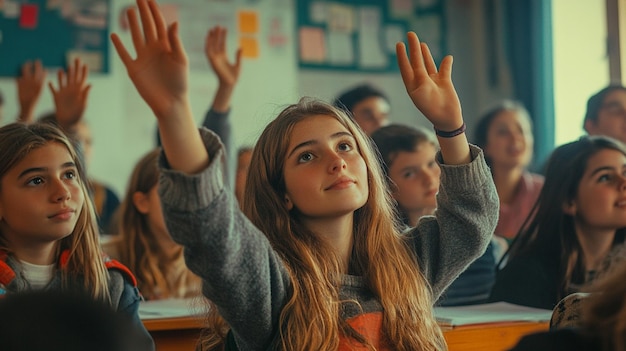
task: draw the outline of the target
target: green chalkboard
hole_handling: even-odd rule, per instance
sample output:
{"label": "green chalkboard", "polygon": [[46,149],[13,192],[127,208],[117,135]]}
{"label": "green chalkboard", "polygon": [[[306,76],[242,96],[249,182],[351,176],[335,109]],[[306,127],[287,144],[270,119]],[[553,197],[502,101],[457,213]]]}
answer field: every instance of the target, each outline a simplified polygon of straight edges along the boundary
{"label": "green chalkboard", "polygon": [[429,44],[435,59],[438,63],[446,53],[445,30],[446,26],[444,0],[298,0],[297,5],[297,25],[298,59],[300,68],[351,71],[380,72],[397,71],[395,48],[396,42],[405,40],[407,30],[415,31],[421,40]]}
{"label": "green chalkboard", "polygon": [[0,77],[13,77],[19,74],[21,65],[28,60],[40,59],[46,68],[66,67],[68,62],[77,56],[86,63],[92,72],[109,73],[108,53],[109,36],[110,0],[0,0]]}

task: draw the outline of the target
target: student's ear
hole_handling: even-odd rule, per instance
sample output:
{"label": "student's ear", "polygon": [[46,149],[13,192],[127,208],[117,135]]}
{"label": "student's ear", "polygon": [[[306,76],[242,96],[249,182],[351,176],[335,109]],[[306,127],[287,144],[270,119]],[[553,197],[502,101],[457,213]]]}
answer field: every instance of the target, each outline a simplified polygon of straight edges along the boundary
{"label": "student's ear", "polygon": [[576,214],[577,208],[576,204],[574,200],[569,200],[565,202],[564,202],[562,206],[562,211],[566,214],[571,216],[575,216]]}
{"label": "student's ear", "polygon": [[148,194],[138,191],[134,193],[133,192],[132,200],[133,204],[138,211],[143,214],[147,214],[149,211],[149,205]]}
{"label": "student's ear", "polygon": [[595,133],[596,122],[590,119],[584,122],[584,130],[590,135],[594,135],[598,133]]}
{"label": "student's ear", "polygon": [[284,199],[285,207],[286,207],[288,211],[290,211],[292,210],[294,206],[293,203],[290,198],[287,194],[285,194]]}

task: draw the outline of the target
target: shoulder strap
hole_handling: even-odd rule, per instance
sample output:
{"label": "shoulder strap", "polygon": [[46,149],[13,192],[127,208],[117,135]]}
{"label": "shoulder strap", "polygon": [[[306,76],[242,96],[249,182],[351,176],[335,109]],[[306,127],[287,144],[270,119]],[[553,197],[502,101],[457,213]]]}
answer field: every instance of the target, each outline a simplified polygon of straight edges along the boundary
{"label": "shoulder strap", "polygon": [[105,266],[108,270],[114,269],[119,271],[131,282],[134,287],[137,287],[137,282],[136,278],[129,268],[124,265],[118,261],[110,258],[108,256],[104,258],[104,262]]}

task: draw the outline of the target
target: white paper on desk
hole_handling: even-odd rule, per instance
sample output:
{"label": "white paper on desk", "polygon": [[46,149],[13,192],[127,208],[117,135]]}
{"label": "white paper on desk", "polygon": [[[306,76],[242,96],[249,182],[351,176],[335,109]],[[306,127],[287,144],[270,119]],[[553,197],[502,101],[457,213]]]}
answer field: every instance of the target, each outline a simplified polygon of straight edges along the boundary
{"label": "white paper on desk", "polygon": [[518,322],[523,321],[542,322],[549,321],[552,314],[552,310],[539,309],[502,302],[465,306],[443,307],[435,307],[434,312],[438,322],[455,326],[475,324],[501,322]]}
{"label": "white paper on desk", "polygon": [[204,306],[201,299],[193,298],[186,299],[168,299],[148,301],[141,301],[139,307],[139,316],[141,320],[179,317],[196,316],[206,313],[206,306]]}

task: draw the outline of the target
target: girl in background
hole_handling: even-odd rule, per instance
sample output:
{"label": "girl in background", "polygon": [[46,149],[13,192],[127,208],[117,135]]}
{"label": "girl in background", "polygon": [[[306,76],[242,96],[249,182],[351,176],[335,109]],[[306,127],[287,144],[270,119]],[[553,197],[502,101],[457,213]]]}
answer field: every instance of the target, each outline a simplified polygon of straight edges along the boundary
{"label": "girl in background", "polygon": [[618,141],[604,137],[584,137],[576,141],[561,146],[554,150],[547,165],[546,180],[527,227],[514,241],[502,261],[490,299],[494,301],[502,301],[539,308],[553,309],[559,300],[572,293],[579,291],[613,266],[615,262],[626,257],[624,242],[626,231],[626,150]]}
{"label": "girl in background", "polygon": [[82,292],[94,299],[105,301],[115,309],[127,313],[144,332],[147,344],[152,342],[137,314],[140,299],[135,280],[129,270],[117,262],[105,258],[100,254],[99,235],[93,206],[89,199],[83,173],[76,153],[67,137],[56,127],[45,124],[32,124],[14,123],[0,128],[0,217],[0,294],[11,294],[29,290],[38,290]]}
{"label": "girl in background", "polygon": [[342,350],[347,349],[408,350],[442,350],[447,347],[432,312],[432,301],[469,263],[484,252],[496,223],[497,200],[493,183],[479,149],[468,145],[459,101],[451,81],[452,57],[445,57],[439,71],[426,45],[421,45],[414,33],[408,34],[410,61],[403,44],[397,46],[399,64],[408,94],[439,131],[443,179],[437,216],[423,222],[409,235],[401,235],[383,175],[368,138],[345,113],[325,103],[305,100],[286,108],[263,132],[253,150],[243,214],[223,180],[223,146],[213,132],[196,130],[187,95],[188,61],[174,23],[168,29],[155,1],[137,0],[141,22],[132,8],[127,12],[137,58],[133,59],[115,33],[111,38],[135,86],[156,115],[164,149],[159,189],[167,225],[174,239],[184,246],[188,267],[203,278],[203,293],[217,307],[210,310],[216,321],[201,345],[208,349]]}
{"label": "girl in background", "polygon": [[479,121],[476,127],[475,143],[484,150],[485,156],[492,173],[500,201],[500,208],[498,224],[495,232],[497,236],[505,238],[509,242],[517,235],[529,214],[541,190],[544,181],[543,176],[528,172],[527,168],[531,161],[533,153],[533,142],[532,127],[528,111],[523,105],[514,101],[506,100],[501,102],[484,115]]}
{"label": "girl in background", "polygon": [[159,173],[157,162],[161,149],[157,148],[141,158],[134,168],[129,183],[127,192],[120,208],[120,222],[118,230],[120,237],[116,242],[120,261],[129,267],[136,275],[139,289],[144,297],[148,300],[171,298],[187,298],[201,295],[201,279],[187,269],[183,255],[183,247],[173,241],[164,223],[160,200],[157,193],[157,188]]}

